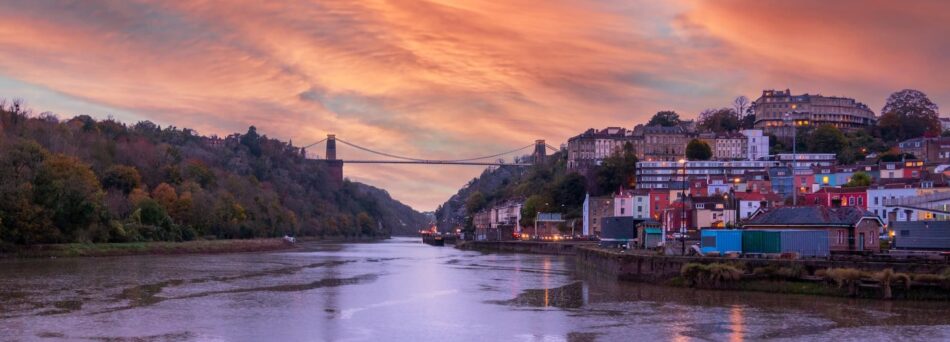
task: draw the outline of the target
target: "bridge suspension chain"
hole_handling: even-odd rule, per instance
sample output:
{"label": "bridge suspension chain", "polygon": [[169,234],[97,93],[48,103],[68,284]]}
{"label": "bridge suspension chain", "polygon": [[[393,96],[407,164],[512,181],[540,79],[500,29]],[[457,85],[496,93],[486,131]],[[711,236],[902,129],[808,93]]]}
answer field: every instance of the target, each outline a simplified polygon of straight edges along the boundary
{"label": "bridge suspension chain", "polygon": [[445,160],[439,160],[425,159],[402,156],[374,150],[351,143],[339,138],[336,138],[337,141],[352,147],[371,153],[379,155],[408,161],[425,162],[465,162],[493,158],[509,154],[523,150],[534,146],[534,144],[530,144],[516,149],[492,155],[461,159]]}
{"label": "bridge suspension chain", "polygon": [[313,146],[324,142],[328,140],[328,138],[325,138],[321,140],[311,144],[302,147],[300,148],[305,149]]}

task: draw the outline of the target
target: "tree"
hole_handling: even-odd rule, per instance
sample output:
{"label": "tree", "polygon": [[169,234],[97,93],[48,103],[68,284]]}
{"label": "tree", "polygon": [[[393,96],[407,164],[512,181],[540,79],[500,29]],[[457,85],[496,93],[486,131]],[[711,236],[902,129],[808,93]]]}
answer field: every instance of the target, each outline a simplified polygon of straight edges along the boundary
{"label": "tree", "polygon": [[583,204],[584,199],[587,192],[586,185],[586,179],[581,175],[577,173],[570,173],[565,176],[556,183],[552,192],[552,198],[555,203],[563,206],[567,209],[571,209],[579,207]]}
{"label": "tree", "polygon": [[703,131],[718,132],[729,132],[738,130],[740,127],[740,122],[738,114],[733,109],[727,108],[722,108],[718,109],[707,109],[700,113],[698,125],[699,129]]}
{"label": "tree", "polygon": [[376,231],[374,225],[374,223],[370,215],[365,212],[361,212],[357,214],[356,219],[357,223],[360,228],[360,234],[363,236],[375,236]]}
{"label": "tree", "polygon": [[550,199],[542,195],[533,195],[527,199],[522,207],[521,214],[521,222],[522,226],[533,225],[537,216],[537,213],[547,211],[550,209]]}
{"label": "tree", "polygon": [[709,145],[705,142],[697,139],[693,139],[687,145],[685,153],[688,160],[709,160],[712,156],[712,151]]}
{"label": "tree", "polygon": [[647,124],[649,126],[657,126],[672,127],[681,124],[681,120],[678,114],[674,111],[660,111],[655,114]]}
{"label": "tree", "polygon": [[102,178],[102,184],[105,189],[116,189],[121,191],[127,195],[134,189],[141,186],[141,177],[137,169],[133,166],[119,165],[114,165],[107,169]]}
{"label": "tree", "polygon": [[837,128],[831,125],[822,125],[811,132],[805,140],[805,145],[808,152],[817,153],[832,153],[839,154],[847,145],[847,141],[844,134]]}
{"label": "tree", "polygon": [[635,184],[635,177],[636,165],[638,161],[632,143],[626,142],[621,150],[615,152],[604,160],[600,166],[595,172],[595,181],[600,194],[605,194],[612,193],[622,187],[630,189],[634,188]]}
{"label": "tree", "polygon": [[152,198],[162,206],[169,214],[173,216],[177,208],[178,195],[174,187],[166,183],[160,183],[152,192]]}
{"label": "tree", "polygon": [[99,222],[102,205],[102,194],[98,180],[90,168],[76,158],[59,155],[53,155],[40,166],[34,181],[35,186],[34,201],[49,212],[53,224],[62,231],[64,235],[70,236]]}
{"label": "tree", "polygon": [[740,95],[734,99],[733,103],[733,107],[735,114],[742,115],[746,114],[750,104],[750,100],[746,96]]}
{"label": "tree", "polygon": [[890,95],[881,111],[882,114],[878,122],[883,138],[887,141],[900,141],[926,135],[935,136],[940,134],[941,130],[939,119],[939,108],[921,91],[910,89],[904,89]]}
{"label": "tree", "polygon": [[484,195],[479,191],[475,191],[466,199],[465,206],[466,211],[469,216],[481,210],[486,206],[487,202]]}
{"label": "tree", "polygon": [[872,182],[871,176],[866,173],[862,172],[855,172],[851,177],[851,179],[843,187],[863,187],[870,186]]}
{"label": "tree", "polygon": [[261,156],[261,139],[259,135],[256,130],[256,126],[250,126],[246,134],[241,137],[240,141],[242,145],[246,146],[252,155],[257,156]]}

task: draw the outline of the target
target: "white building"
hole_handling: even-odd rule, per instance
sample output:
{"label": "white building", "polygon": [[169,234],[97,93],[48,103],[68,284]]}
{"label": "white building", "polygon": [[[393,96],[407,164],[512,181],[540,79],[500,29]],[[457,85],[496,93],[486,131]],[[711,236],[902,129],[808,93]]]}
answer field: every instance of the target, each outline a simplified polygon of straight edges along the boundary
{"label": "white building", "polygon": [[[885,200],[894,200],[903,198],[916,197],[919,189],[911,187],[906,187],[900,184],[900,187],[896,187],[878,186],[867,188],[868,204],[868,210],[878,216],[886,226],[888,223],[888,210],[885,204]],[[896,219],[900,221],[908,221],[904,212],[898,212]],[[911,221],[916,221],[916,217],[911,217]]]}
{"label": "white building", "polygon": [[614,216],[629,216],[638,219],[648,219],[650,216],[650,211],[649,192],[641,190],[626,190],[620,193],[614,195]]}
{"label": "white building", "polygon": [[780,162],[783,165],[787,166],[792,163],[793,159],[795,161],[794,165],[796,169],[809,168],[817,166],[821,167],[824,166],[831,166],[835,165],[837,158],[836,154],[832,153],[783,153],[776,155],[776,160]]}
{"label": "white building", "polygon": [[499,228],[503,226],[512,226],[515,233],[521,233],[523,228],[520,224],[521,216],[521,210],[523,205],[523,201],[513,200],[509,200],[494,206],[490,210],[490,228]]}
{"label": "white building", "polygon": [[740,132],[746,137],[746,158],[749,160],[758,160],[767,158],[769,154],[769,137],[763,134],[763,131],[758,129],[753,129],[751,130],[744,130]]}

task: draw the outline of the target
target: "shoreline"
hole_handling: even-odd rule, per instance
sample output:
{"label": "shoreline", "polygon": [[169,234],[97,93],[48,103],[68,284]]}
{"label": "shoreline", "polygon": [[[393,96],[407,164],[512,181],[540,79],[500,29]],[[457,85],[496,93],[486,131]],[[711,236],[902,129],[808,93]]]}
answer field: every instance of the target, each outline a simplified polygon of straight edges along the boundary
{"label": "shoreline", "polygon": [[143,242],[121,243],[77,243],[24,246],[17,246],[11,251],[0,253],[0,259],[18,259],[93,257],[127,256],[134,255],[173,255],[242,253],[284,250],[296,248],[294,244],[289,243],[280,238],[270,238],[268,239],[251,239],[201,240],[178,242]]}
{"label": "shoreline", "polygon": [[300,249],[300,243],[319,242],[374,242],[382,240],[377,238],[328,238],[304,237],[297,239],[297,243],[289,243],[280,238],[236,239],[198,240],[178,242],[142,242],[120,243],[82,243],[50,244],[26,246],[15,246],[9,251],[0,252],[0,260],[7,259],[65,258],[84,257],[101,257],[143,255],[176,255],[246,253]]}
{"label": "shoreline", "polygon": [[[950,273],[950,263],[928,263],[820,260],[805,259],[798,260],[737,258],[688,256],[666,256],[640,252],[623,252],[602,248],[591,242],[563,242],[559,243],[528,241],[494,242],[465,241],[455,246],[460,249],[486,252],[521,253],[572,256],[580,268],[605,275],[618,281],[638,282],[664,286],[710,290],[763,292],[768,293],[797,294],[851,298],[885,299],[885,286],[873,277],[886,269],[891,269],[895,272],[906,272],[912,279],[910,288],[896,279],[891,281],[892,300],[950,301],[950,278],[934,282],[922,282],[913,276],[921,274],[935,276],[941,272]],[[854,270],[859,276],[839,283],[826,274],[829,269]],[[721,273],[724,268],[732,272],[728,277]]]}

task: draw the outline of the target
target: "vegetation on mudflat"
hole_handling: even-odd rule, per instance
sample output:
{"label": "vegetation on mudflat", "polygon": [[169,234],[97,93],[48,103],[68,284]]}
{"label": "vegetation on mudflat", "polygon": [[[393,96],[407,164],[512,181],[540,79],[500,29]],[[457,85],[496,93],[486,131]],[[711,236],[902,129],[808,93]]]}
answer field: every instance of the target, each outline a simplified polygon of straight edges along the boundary
{"label": "vegetation on mudflat", "polygon": [[890,268],[878,271],[870,271],[851,268],[836,268],[820,269],[811,274],[801,265],[795,264],[780,267],[776,265],[755,268],[750,270],[741,262],[735,263],[686,263],[681,269],[679,278],[671,280],[671,284],[698,288],[750,290],[772,292],[860,297],[891,299],[895,298],[918,299],[950,299],[950,266],[938,274],[913,274],[896,272]]}
{"label": "vegetation on mudflat", "polygon": [[305,151],[290,144],[262,136],[251,126],[245,134],[233,134],[224,138],[200,136],[194,130],[159,126],[147,120],[129,125],[110,119],[98,121],[84,114],[64,121],[49,113],[35,115],[16,101],[10,103],[0,100],[0,246],[63,243],[105,243],[275,237],[290,235],[328,237],[386,237],[393,227],[411,226],[412,231],[426,222],[424,216],[391,199],[384,191],[350,181],[335,186],[322,165],[305,159]]}

